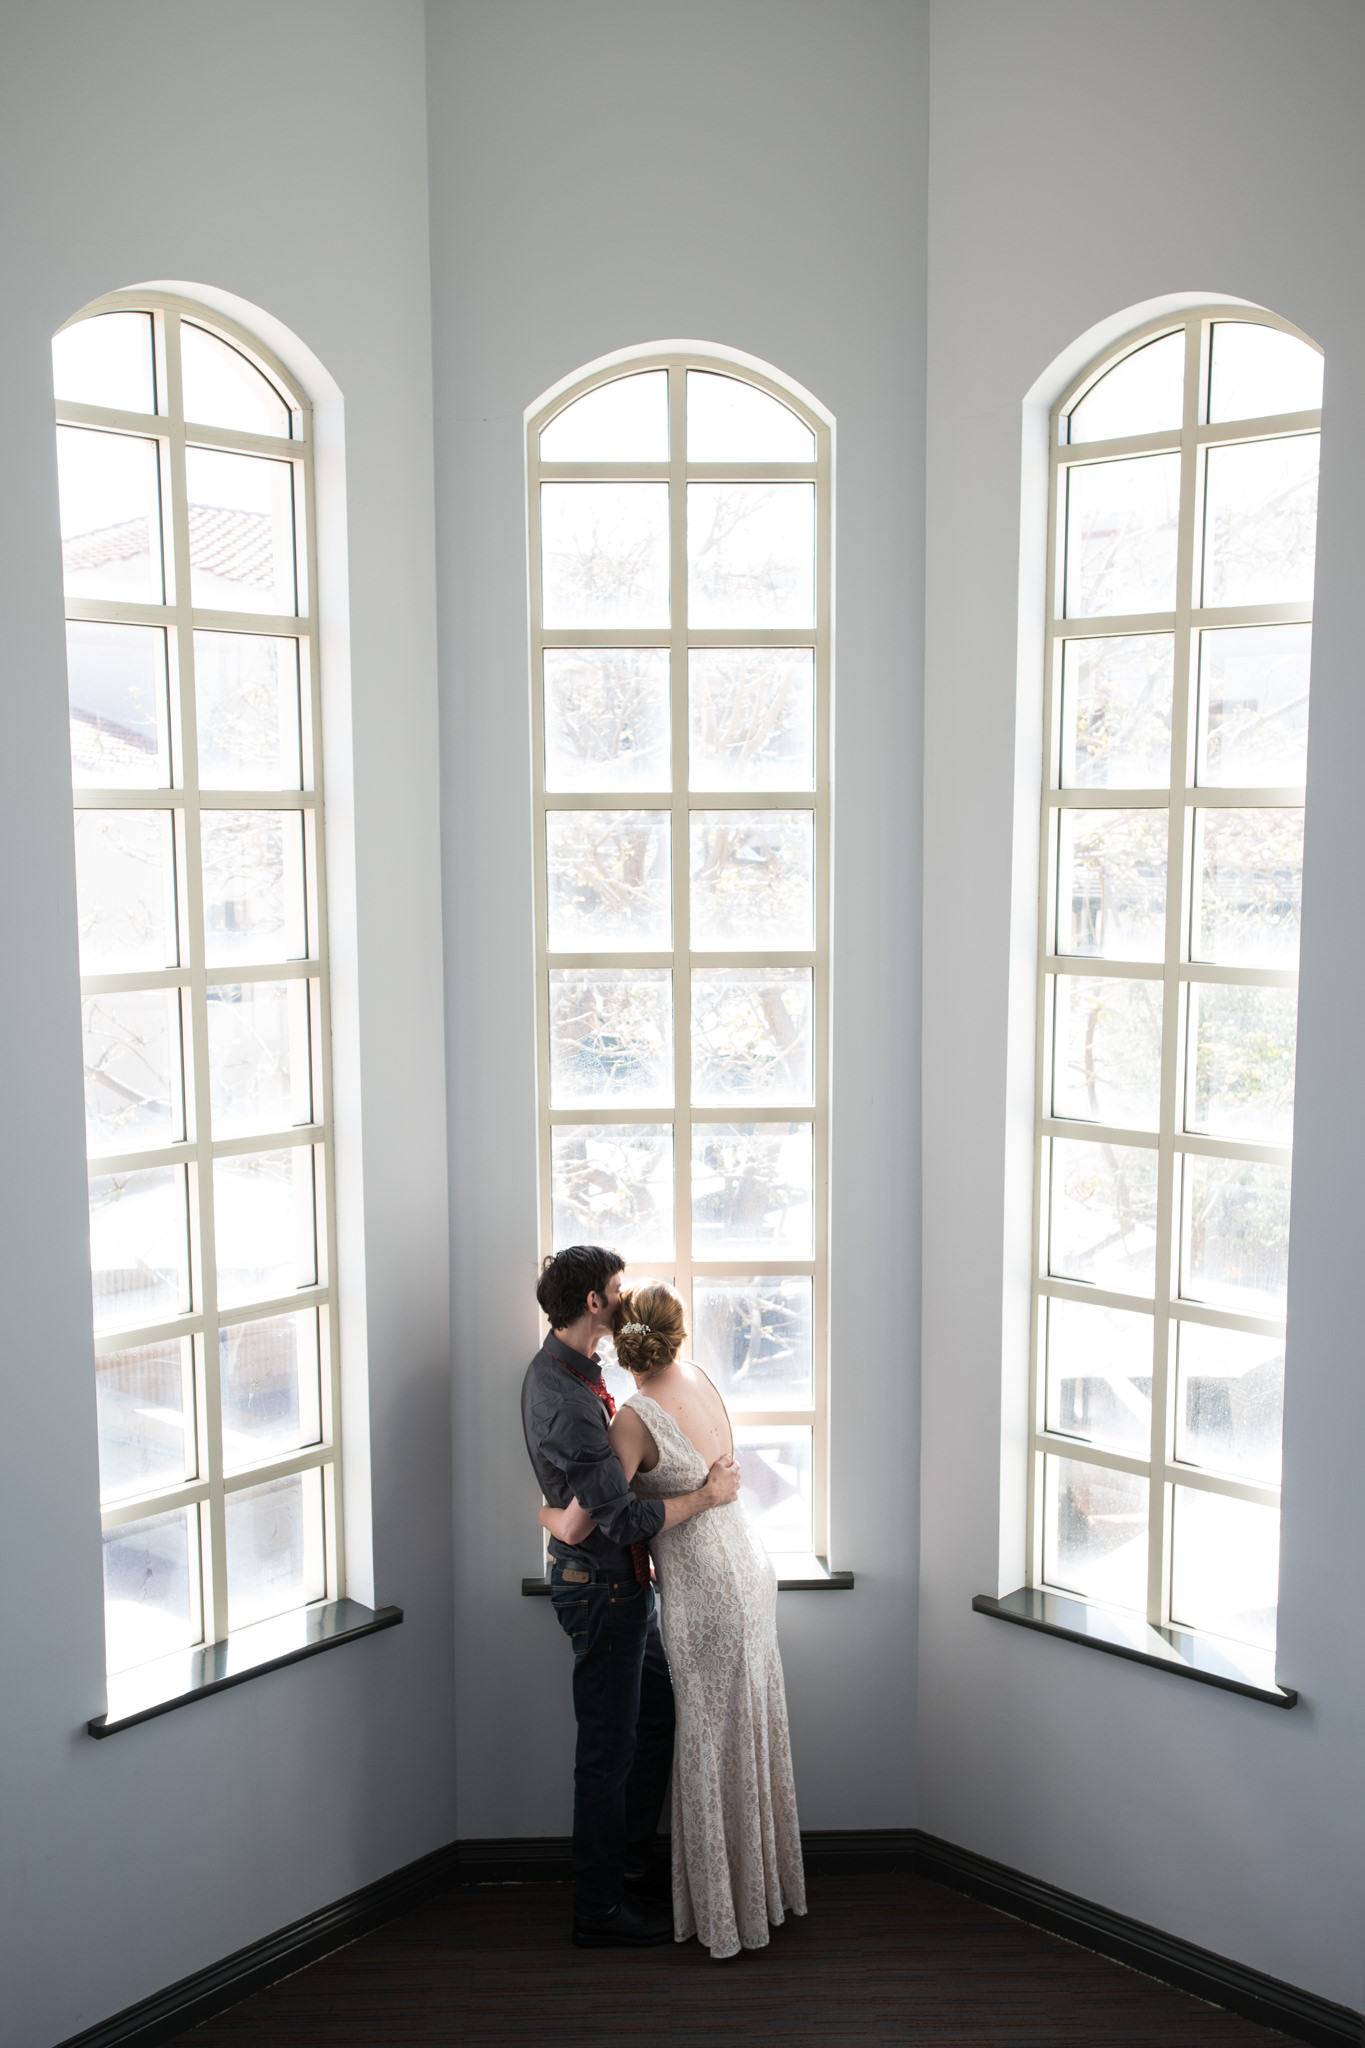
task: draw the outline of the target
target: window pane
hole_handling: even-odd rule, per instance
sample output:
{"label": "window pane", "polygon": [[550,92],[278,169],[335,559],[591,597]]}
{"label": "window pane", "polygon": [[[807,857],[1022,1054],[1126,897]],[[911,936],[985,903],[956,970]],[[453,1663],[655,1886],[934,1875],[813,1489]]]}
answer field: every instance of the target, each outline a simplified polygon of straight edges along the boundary
{"label": "window pane", "polygon": [[298,789],[302,784],[300,743],[299,648],[295,639],[215,633],[194,634],[195,685],[200,786],[206,789]]}
{"label": "window pane", "polygon": [[546,483],[541,486],[543,625],[551,629],[600,627],[615,630],[667,627],[670,621],[668,508],[670,487],[665,483],[595,482],[587,483]]}
{"label": "window pane", "polygon": [[185,1338],[124,1351],[103,1353],[95,1358],[101,1501],[107,1504],[179,1484],[197,1475],[191,1339]]}
{"label": "window pane", "polygon": [[1044,1576],[1047,1583],[1095,1600],[1142,1612],[1146,1602],[1148,1523],[1148,1490],[1145,1478],[1056,1456],[1044,1459]]}
{"label": "window pane", "polygon": [[692,1100],[699,1105],[804,1105],[813,1101],[812,1058],[813,973],[807,968],[694,970],[692,977]]}
{"label": "window pane", "polygon": [[177,1165],[91,1176],[89,1187],[94,1327],[97,1332],[167,1320],[190,1307],[185,1169]]}
{"label": "window pane", "polygon": [[325,1597],[326,1585],[321,1476],[316,1469],[227,1494],[225,1508],[225,1526],[229,1629],[239,1629]]}
{"label": "window pane", "polygon": [[81,972],[87,974],[121,972],[176,965],[178,955],[171,814],[166,811],[112,810],[78,810],[74,821]]}
{"label": "window pane", "polygon": [[184,1138],[179,991],[161,990],[99,995],[82,1004],[87,1141],[89,1153],[116,1154],[170,1145]]}
{"label": "window pane", "polygon": [[546,790],[568,792],[666,790],[670,787],[670,729],[669,654],[665,648],[586,650],[546,649],[544,655]]}
{"label": "window pane", "polygon": [[668,950],[671,941],[670,860],[670,817],[666,811],[553,811],[546,814],[548,881],[548,945],[550,951]]}
{"label": "window pane", "polygon": [[1206,480],[1203,603],[1209,607],[1312,600],[1314,579],[1319,439],[1314,435],[1210,449]]}
{"label": "window pane", "polygon": [[1151,342],[1133,352],[1097,381],[1070,413],[1070,440],[1073,444],[1176,429],[1182,424],[1185,347],[1184,331]]}
{"label": "window pane", "polygon": [[1175,1456],[1181,1461],[1278,1485],[1280,1477],[1285,1344],[1283,1337],[1265,1337],[1182,1321],[1179,1326]]}
{"label": "window pane", "polygon": [[1195,959],[1243,966],[1296,967],[1298,959],[1302,878],[1303,810],[1207,810],[1196,813],[1196,893],[1190,951]]}
{"label": "window pane", "polygon": [[312,1309],[304,1312],[233,1325],[219,1330],[219,1350],[224,1470],[232,1473],[264,1459],[321,1441],[318,1314]]}
{"label": "window pane", "polygon": [[674,1094],[671,973],[667,969],[556,969],[550,971],[550,1093],[553,1108],[579,1108],[602,1102],[618,1107],[672,1107]]}
{"label": "window pane", "polygon": [[1047,1430],[1146,1457],[1150,1449],[1154,1330],[1151,1316],[1052,1298],[1047,1305],[1046,1426]]}
{"label": "window pane", "polygon": [[103,1535],[103,1551],[107,1669],[113,1674],[195,1644],[202,1639],[196,1511],[181,1509],[112,1529]]}
{"label": "window pane", "polygon": [[691,483],[687,488],[689,588],[688,615],[692,628],[811,628],[814,624],[815,485],[805,483]]}
{"label": "window pane", "polygon": [[1159,1121],[1163,986],[1159,981],[1057,975],[1054,982],[1054,1054],[1052,1115],[1112,1125],[1155,1130]]}
{"label": "window pane", "polygon": [[750,1278],[696,1278],[693,1288],[693,1337],[696,1359],[715,1381],[732,1412],[756,1409],[809,1408],[813,1401],[812,1335],[813,1281],[801,1276],[758,1276]]}
{"label": "window pane", "polygon": [[213,1162],[214,1217],[219,1306],[229,1306],[275,1298],[316,1282],[318,1275],[316,1239],[313,1148],[304,1146],[218,1159]]}
{"label": "window pane", "polygon": [[1308,624],[1205,632],[1200,637],[1199,781],[1204,784],[1245,787],[1302,784],[1305,779],[1311,634]]}
{"label": "window pane", "polygon": [[814,788],[814,649],[691,649],[689,656],[690,785],[693,790],[802,790]]}
{"label": "window pane", "polygon": [[1190,991],[1190,1044],[1193,1055],[1191,1094],[1187,1105],[1187,1129],[1246,1140],[1290,1145],[1293,1139],[1297,996],[1295,990],[1193,984]]}
{"label": "window pane", "polygon": [[258,434],[289,437],[291,430],[291,408],[276,388],[238,349],[186,320],[180,328],[184,418],[194,424],[221,426]]}
{"label": "window pane", "polygon": [[1163,788],[1169,785],[1174,643],[1170,634],[1066,641],[1063,651],[1061,786],[1082,788]]}
{"label": "window pane", "polygon": [[628,1260],[671,1258],[673,1249],[673,1133],[671,1125],[566,1126],[552,1130],[552,1169],[553,1249],[578,1243],[608,1245]]}
{"label": "window pane", "polygon": [[292,464],[260,458],[192,448],[185,451],[192,603],[198,608],[294,616],[297,606]]}
{"label": "window pane", "polygon": [[1290,1174],[1288,1166],[1191,1156],[1184,1160],[1184,1229],[1181,1292],[1184,1297],[1248,1314],[1276,1317],[1284,1315],[1290,1214]]}
{"label": "window pane", "polygon": [[1278,1590],[1279,1514],[1275,1508],[1184,1487],[1174,1488],[1171,1602],[1172,1622],[1271,1649],[1275,1643]]}
{"label": "window pane", "polygon": [[1059,814],[1057,952],[1134,961],[1159,961],[1164,957],[1168,816],[1165,810],[1062,810]]}
{"label": "window pane", "polygon": [[1074,467],[1068,471],[1066,530],[1066,617],[1132,614],[1174,610],[1180,475],[1180,456],[1171,454]]}
{"label": "window pane", "polygon": [[155,413],[151,315],[120,311],[83,319],[55,336],[52,343],[55,395],[59,400],[131,412]]}
{"label": "window pane", "polygon": [[276,983],[212,984],[206,989],[213,1137],[221,1138],[279,1131],[312,1120],[309,982],[299,980]]}
{"label": "window pane", "polygon": [[651,462],[668,460],[667,372],[661,369],[624,377],[600,386],[566,407],[542,430],[538,440],[542,462]]}
{"label": "window pane", "polygon": [[1216,422],[1268,417],[1276,414],[1320,409],[1322,401],[1323,359],[1311,346],[1280,330],[1253,323],[1231,321],[1214,323],[1212,334],[1209,420]]}
{"label": "window pane", "polygon": [[1109,1290],[1151,1296],[1155,1284],[1157,1150],[1056,1139],[1052,1140],[1051,1195],[1048,1271],[1054,1276],[1089,1282]]}
{"label": "window pane", "polygon": [[693,950],[812,949],[814,942],[814,814],[810,811],[720,811],[694,811],[690,818],[691,937]]}
{"label": "window pane", "polygon": [[206,958],[208,966],[259,964],[303,958],[306,954],[302,813],[297,811],[206,810],[200,815]]}
{"label": "window pane", "polygon": [[65,593],[68,599],[98,599],[160,604],[163,599],[158,448],[154,441],[60,426],[57,435]]}
{"label": "window pane", "polygon": [[738,1425],[734,1427],[735,1451],[741,1474],[740,1503],[770,1554],[809,1553],[812,1547],[811,1475],[812,1463],[812,1433],[809,1425]]}
{"label": "window pane", "polygon": [[792,410],[753,385],[727,375],[692,370],[687,373],[687,454],[690,462],[814,462],[816,438]]}
{"label": "window pane", "polygon": [[812,1256],[813,1168],[812,1127],[808,1122],[694,1125],[692,1143],[692,1218],[694,1255],[703,1259],[806,1259]]}
{"label": "window pane", "polygon": [[87,622],[69,622],[66,629],[73,787],[165,788],[170,782],[166,637],[163,629]]}

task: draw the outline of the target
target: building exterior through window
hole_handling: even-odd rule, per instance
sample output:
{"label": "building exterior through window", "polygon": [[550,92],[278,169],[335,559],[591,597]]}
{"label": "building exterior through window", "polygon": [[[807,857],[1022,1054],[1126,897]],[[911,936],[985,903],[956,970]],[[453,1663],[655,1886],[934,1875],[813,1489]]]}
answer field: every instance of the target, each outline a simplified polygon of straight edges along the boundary
{"label": "building exterior through window", "polygon": [[542,1248],[603,1242],[628,1259],[627,1280],[669,1279],[688,1301],[693,1352],[730,1404],[749,1507],[775,1554],[825,1552],[829,814],[828,809],[831,513],[829,420],[772,372],[727,358],[662,350],[582,375],[528,420],[536,854],[536,920]]}
{"label": "building exterior through window", "polygon": [[1155,322],[1092,364],[1053,411],[1038,1020],[1034,1358],[1031,1425],[1029,1581],[1266,1650],[1274,1649],[1299,926],[1322,358],[1312,343],[1272,315],[1218,306]]}
{"label": "building exterior through window", "polygon": [[341,1592],[326,923],[309,404],[282,368],[256,340],[208,310],[162,294],[118,293],[88,309],[59,333],[53,345],[66,602],[108,1666],[112,1674],[170,1656]]}

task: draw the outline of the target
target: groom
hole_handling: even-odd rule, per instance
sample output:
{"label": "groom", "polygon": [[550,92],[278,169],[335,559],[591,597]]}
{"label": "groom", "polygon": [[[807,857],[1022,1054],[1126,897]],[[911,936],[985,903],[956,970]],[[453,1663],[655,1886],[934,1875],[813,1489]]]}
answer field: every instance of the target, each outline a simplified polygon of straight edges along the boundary
{"label": "groom", "polygon": [[624,1260],[599,1246],[573,1246],[545,1260],[536,1292],[551,1328],[523,1380],[522,1413],[528,1451],[546,1502],[559,1509],[576,1499],[598,1524],[574,1546],[551,1537],[551,1602],[574,1651],[573,1696],[577,1727],[573,1837],[574,1895],[573,1941],[581,1947],[646,1946],[670,1940],[673,1924],[652,1858],[672,1758],[674,1707],[649,1574],[647,1543],[660,1531],[738,1497],[738,1469],[732,1458],[718,1459],[697,1491],[668,1500],[640,1500],[630,1491],[606,1429],[614,1405],[602,1381],[596,1346],[612,1332]]}

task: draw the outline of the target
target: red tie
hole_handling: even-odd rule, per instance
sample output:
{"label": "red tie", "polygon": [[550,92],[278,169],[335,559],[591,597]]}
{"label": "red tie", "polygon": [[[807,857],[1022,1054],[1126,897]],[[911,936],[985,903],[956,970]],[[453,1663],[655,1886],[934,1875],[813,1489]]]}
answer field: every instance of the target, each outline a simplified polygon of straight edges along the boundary
{"label": "red tie", "polygon": [[[616,1415],[616,1404],[609,1390],[600,1378],[594,1380],[579,1372],[564,1360],[559,1358],[559,1363],[598,1397],[605,1409],[609,1421]],[[636,1579],[644,1587],[651,1583],[651,1563],[648,1546],[644,1544],[632,1544],[630,1548]]]}

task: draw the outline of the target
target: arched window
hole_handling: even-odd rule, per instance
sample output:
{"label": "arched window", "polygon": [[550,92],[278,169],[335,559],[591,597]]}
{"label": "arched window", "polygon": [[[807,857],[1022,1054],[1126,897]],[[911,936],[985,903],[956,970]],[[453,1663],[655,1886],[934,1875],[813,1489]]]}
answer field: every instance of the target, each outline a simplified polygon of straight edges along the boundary
{"label": "arched window", "polygon": [[1314,345],[1271,315],[1218,306],[1158,321],[1094,362],[1054,409],[1038,1030],[1035,1362],[1032,1409],[1030,1581],[1264,1649],[1274,1647],[1300,886],[1322,360]]}
{"label": "arched window", "polygon": [[108,1662],[116,1673],[338,1593],[340,1558],[326,923],[309,401],[264,347],[215,313],[164,294],[117,293],[79,314],[53,341],[66,599]]}
{"label": "arched window", "polygon": [[628,1278],[670,1278],[689,1301],[693,1350],[732,1406],[748,1498],[775,1553],[825,1550],[828,754],[830,619],[830,424],[806,399],[759,365],[664,350],[583,374],[538,408],[528,423],[537,849],[536,921],[543,1248],[602,1241],[628,1258]]}

